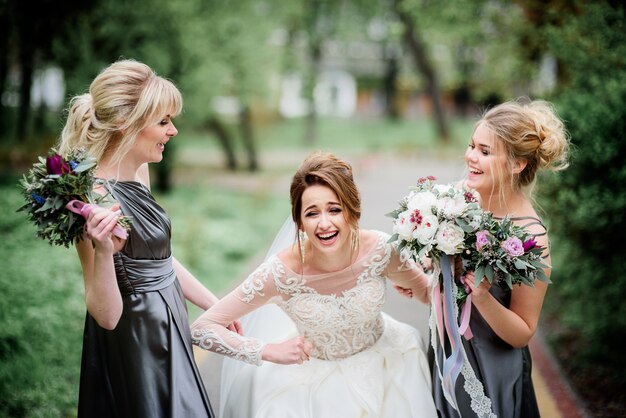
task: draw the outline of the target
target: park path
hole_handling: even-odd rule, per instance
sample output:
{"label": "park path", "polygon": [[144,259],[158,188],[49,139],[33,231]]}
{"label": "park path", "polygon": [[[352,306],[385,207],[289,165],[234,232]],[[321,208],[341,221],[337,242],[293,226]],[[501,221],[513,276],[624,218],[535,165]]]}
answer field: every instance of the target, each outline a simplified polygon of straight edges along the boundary
{"label": "park path", "polygon": [[[362,195],[362,210],[361,227],[368,229],[376,229],[391,232],[391,218],[384,215],[396,208],[398,200],[405,195],[409,187],[420,177],[431,175],[435,176],[439,182],[451,182],[462,178],[464,166],[462,159],[439,154],[404,156],[377,154],[351,157],[344,152],[340,155],[353,165],[354,176]],[[539,332],[533,339],[530,346],[534,361],[533,378],[542,418],[584,418],[589,417],[579,406],[572,391],[557,367]],[[419,330],[426,344],[428,336],[428,307],[417,302],[401,296],[389,286],[384,310],[394,318],[412,325]],[[203,378],[215,411],[219,411],[219,388],[222,356],[201,350],[194,346],[194,352]],[[265,164],[276,164],[291,165],[294,169],[307,154],[282,154],[267,156]],[[288,193],[289,177],[275,179],[275,188],[281,189]],[[255,260],[249,269],[257,265],[259,260]]]}

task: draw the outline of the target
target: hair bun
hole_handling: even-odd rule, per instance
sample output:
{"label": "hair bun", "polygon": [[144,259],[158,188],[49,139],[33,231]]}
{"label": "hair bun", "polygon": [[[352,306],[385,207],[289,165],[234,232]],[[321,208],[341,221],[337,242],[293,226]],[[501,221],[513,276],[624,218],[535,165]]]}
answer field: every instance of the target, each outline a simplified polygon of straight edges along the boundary
{"label": "hair bun", "polygon": [[536,130],[539,141],[539,145],[537,151],[539,158],[540,168],[555,170],[560,170],[568,167],[568,157],[567,153],[569,142],[568,134],[564,124],[558,115],[555,108],[551,103],[540,100],[535,100],[529,104],[527,108],[530,113],[531,118],[535,121]]}

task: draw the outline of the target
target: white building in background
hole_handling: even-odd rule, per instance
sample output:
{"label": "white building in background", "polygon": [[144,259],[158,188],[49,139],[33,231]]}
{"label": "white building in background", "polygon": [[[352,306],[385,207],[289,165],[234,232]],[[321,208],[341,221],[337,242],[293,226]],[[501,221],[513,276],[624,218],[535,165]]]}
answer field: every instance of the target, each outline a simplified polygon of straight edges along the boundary
{"label": "white building in background", "polygon": [[[65,84],[63,72],[59,67],[47,67],[47,68],[36,71],[33,77],[33,82],[31,88],[31,107],[38,108],[44,105],[49,110],[54,111],[58,111],[64,106]],[[15,107],[19,106],[19,94],[18,90],[20,83],[19,72],[14,68],[10,73],[7,82],[7,89],[3,93],[1,99],[3,106],[11,107]]]}
{"label": "white building in background", "polygon": [[[357,109],[357,84],[354,76],[347,72],[338,70],[330,70],[321,72],[313,92],[316,111],[321,115],[329,115],[348,118],[354,115]],[[296,74],[287,76],[282,79],[280,90],[279,109],[280,114],[286,118],[301,117],[307,115],[311,105],[304,95],[302,77]]]}
{"label": "white building in background", "polygon": [[47,109],[54,111],[58,111],[64,106],[65,84],[62,69],[55,67],[49,67],[44,69],[36,71],[31,90],[31,105],[37,108],[44,104]]}

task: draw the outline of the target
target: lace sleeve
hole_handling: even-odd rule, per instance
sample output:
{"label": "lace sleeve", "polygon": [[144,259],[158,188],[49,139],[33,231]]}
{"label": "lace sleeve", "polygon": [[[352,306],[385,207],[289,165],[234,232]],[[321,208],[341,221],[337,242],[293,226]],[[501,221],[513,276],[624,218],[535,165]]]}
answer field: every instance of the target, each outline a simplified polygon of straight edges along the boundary
{"label": "lace sleeve", "polygon": [[265,343],[259,339],[242,336],[227,329],[229,324],[268,302],[277,295],[274,278],[277,273],[275,266],[271,259],[259,266],[242,284],[218,302],[194,321],[191,327],[192,342],[201,348],[255,365],[260,365],[262,361],[261,354]]}
{"label": "lace sleeve", "polygon": [[389,279],[396,284],[404,288],[411,289],[415,298],[425,303],[429,303],[430,288],[431,282],[431,277],[425,273],[421,266],[412,259],[407,251],[398,252],[393,244],[389,244],[391,247],[390,261],[386,269],[386,274]]}

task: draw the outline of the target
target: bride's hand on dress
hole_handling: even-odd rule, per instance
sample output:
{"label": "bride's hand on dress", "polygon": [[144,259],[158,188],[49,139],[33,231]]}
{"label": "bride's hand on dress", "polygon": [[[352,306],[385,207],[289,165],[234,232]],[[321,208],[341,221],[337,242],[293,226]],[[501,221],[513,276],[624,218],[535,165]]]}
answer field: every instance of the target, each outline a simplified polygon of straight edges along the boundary
{"label": "bride's hand on dress", "polygon": [[240,321],[238,320],[236,320],[227,327],[230,331],[234,332],[242,336],[243,336],[243,329]]}
{"label": "bride's hand on dress", "polygon": [[126,241],[117,237],[112,233],[117,224],[120,217],[119,204],[115,204],[109,209],[101,207],[96,207],[92,210],[87,219],[85,225],[85,238],[92,241],[94,248],[115,253],[120,251],[123,247]]}
{"label": "bride's hand on dress", "polygon": [[299,336],[277,344],[268,344],[263,348],[262,357],[263,360],[285,365],[296,364],[301,364],[305,361],[309,361],[312,348],[312,344],[303,336]]}

